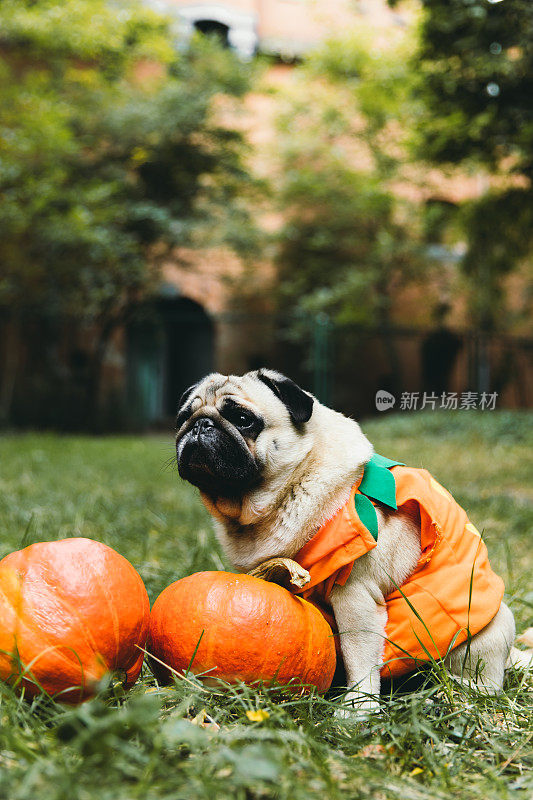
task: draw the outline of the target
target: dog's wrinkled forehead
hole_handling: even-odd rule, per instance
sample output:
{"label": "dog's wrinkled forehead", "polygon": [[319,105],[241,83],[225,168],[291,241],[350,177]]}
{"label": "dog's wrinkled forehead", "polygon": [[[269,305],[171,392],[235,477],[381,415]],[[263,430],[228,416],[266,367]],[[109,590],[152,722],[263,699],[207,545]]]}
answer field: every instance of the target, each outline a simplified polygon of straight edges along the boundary
{"label": "dog's wrinkled forehead", "polygon": [[185,409],[194,414],[204,408],[218,409],[228,397],[244,405],[259,411],[264,415],[286,419],[288,415],[294,424],[298,425],[309,420],[312,412],[313,397],[299,387],[283,375],[269,370],[261,370],[254,372],[249,372],[242,376],[228,375],[213,373],[185,391],[179,403],[180,417]]}
{"label": "dog's wrinkled forehead", "polygon": [[238,376],[233,376],[223,375],[219,373],[212,373],[193,386],[189,387],[184,393],[179,403],[179,409],[189,405],[193,413],[205,406],[213,407],[217,407],[223,399],[229,396],[253,402],[252,398],[248,397],[242,386],[243,378]]}

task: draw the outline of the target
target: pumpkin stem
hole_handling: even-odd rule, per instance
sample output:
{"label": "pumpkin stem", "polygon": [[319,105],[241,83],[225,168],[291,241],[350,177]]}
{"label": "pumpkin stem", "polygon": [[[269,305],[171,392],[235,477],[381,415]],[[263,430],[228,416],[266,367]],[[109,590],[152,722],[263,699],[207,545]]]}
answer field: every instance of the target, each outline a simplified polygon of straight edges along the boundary
{"label": "pumpkin stem", "polygon": [[293,587],[302,588],[310,581],[310,575],[308,571],[302,567],[296,562],[287,558],[274,558],[266,561],[251,570],[248,574],[277,584],[290,590],[292,585]]}

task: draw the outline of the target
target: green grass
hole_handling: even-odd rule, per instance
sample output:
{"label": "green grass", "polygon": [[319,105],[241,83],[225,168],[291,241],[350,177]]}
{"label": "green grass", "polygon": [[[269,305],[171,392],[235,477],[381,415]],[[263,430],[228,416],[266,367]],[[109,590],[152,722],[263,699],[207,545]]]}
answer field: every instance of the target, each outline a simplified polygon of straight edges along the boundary
{"label": "green grass", "polygon": [[[192,676],[169,689],[158,689],[148,669],[126,698],[120,689],[103,688],[101,696],[72,710],[41,697],[30,704],[0,684],[0,798],[8,800],[93,800],[167,800],[284,798],[291,800],[350,798],[484,798],[530,797],[533,789],[533,690],[531,678],[509,672],[503,695],[490,699],[434,679],[413,691],[382,697],[382,712],[363,723],[347,723],[334,718],[335,697],[289,697],[280,692],[236,687],[204,688]],[[33,541],[83,535],[104,541],[126,556],[142,574],[152,601],[169,582],[197,570],[227,567],[212,534],[210,520],[193,490],[179,482],[171,464],[172,442],[161,439],[110,438],[94,439],[31,434],[0,438],[0,557]],[[532,416],[527,414],[458,412],[389,416],[362,426],[379,452],[412,465],[427,467],[461,502],[484,535],[493,565],[506,581],[508,599],[521,629],[533,624],[531,524],[531,474]],[[205,711],[220,727],[203,728],[189,721]],[[261,722],[251,722],[245,712],[261,707],[270,715]]]}

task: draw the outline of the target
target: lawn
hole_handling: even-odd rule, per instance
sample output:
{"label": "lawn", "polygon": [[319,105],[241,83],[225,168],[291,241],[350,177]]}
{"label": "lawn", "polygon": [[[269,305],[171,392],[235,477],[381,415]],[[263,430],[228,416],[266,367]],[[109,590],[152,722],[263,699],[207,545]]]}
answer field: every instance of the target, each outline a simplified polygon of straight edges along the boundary
{"label": "lawn", "polygon": [[[533,789],[533,679],[516,672],[509,672],[504,693],[496,698],[481,697],[434,677],[413,691],[383,696],[381,713],[362,723],[348,723],[334,718],[335,696],[290,698],[275,691],[257,691],[242,687],[207,689],[191,678],[160,690],[146,667],[141,679],[125,699],[120,689],[103,691],[101,696],[73,710],[43,698],[30,705],[0,685],[0,799],[5,800],[86,800],[157,800],[285,798],[291,800],[370,798],[482,798],[531,797]],[[177,479],[171,438],[88,438],[30,434],[0,437],[0,557],[31,542],[82,535],[106,542],[128,558],[141,573],[152,601],[171,581],[198,570],[228,567],[212,535],[210,520],[193,490]],[[533,603],[531,534],[533,414],[465,411],[391,416],[362,425],[380,453],[429,470],[450,489],[484,535],[494,567],[506,581],[507,599],[515,614],[519,631],[533,624]],[[195,725],[207,715],[218,724]]]}

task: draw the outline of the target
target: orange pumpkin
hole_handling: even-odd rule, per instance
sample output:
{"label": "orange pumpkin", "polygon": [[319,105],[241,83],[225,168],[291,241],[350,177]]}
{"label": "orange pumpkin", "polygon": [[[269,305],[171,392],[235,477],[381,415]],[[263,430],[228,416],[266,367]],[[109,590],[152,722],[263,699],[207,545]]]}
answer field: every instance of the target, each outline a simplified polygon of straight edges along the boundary
{"label": "orange pumpkin", "polygon": [[161,662],[181,673],[191,665],[191,671],[207,680],[212,677],[231,682],[239,680],[249,683],[259,680],[286,684],[293,680],[316,686],[321,693],[330,687],[336,663],[334,640],[331,629],[316,607],[277,585],[249,575],[211,571],[196,573],[173,583],[160,594],[152,607],[148,649],[159,661],[151,660],[152,668],[160,681],[168,682],[171,673]]}
{"label": "orange pumpkin", "polygon": [[26,695],[32,697],[42,689],[62,701],[73,702],[80,701],[94,693],[96,683],[108,672],[118,672],[126,687],[131,686],[139,676],[143,660],[143,652],[149,628],[149,601],[142,579],[130,563],[110,547],[86,538],[71,538],[58,541],[38,543],[10,554],[0,561],[0,678],[24,689]]}

